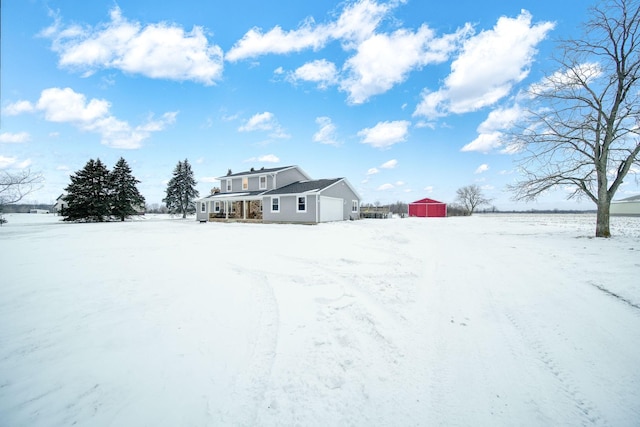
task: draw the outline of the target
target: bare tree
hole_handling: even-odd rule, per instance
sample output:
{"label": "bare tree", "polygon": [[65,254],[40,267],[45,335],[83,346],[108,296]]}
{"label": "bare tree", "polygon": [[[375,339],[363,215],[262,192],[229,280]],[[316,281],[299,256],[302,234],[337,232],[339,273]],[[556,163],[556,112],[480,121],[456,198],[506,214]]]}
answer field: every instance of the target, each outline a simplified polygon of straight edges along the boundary
{"label": "bare tree", "polygon": [[30,170],[26,169],[18,172],[0,171],[0,206],[7,204],[16,203],[23,199],[26,196],[39,188],[43,181],[43,177],[39,174],[33,174]]}
{"label": "bare tree", "polygon": [[564,187],[570,190],[569,199],[587,197],[597,205],[596,237],[610,237],[610,202],[634,164],[638,165],[640,142],[640,5],[638,0],[606,0],[591,9],[591,19],[585,24],[585,38],[561,41],[561,56],[555,60],[559,66],[559,70],[548,76],[541,83],[530,87],[530,104],[527,109],[527,119],[521,123],[512,143],[524,153],[519,162],[524,178],[511,187],[517,200],[533,200],[551,188]]}
{"label": "bare tree", "polygon": [[483,194],[482,189],[476,184],[467,186],[461,188],[456,191],[457,196],[456,200],[463,208],[466,212],[467,215],[472,215],[476,208],[480,206],[490,204],[491,200],[486,198]]}

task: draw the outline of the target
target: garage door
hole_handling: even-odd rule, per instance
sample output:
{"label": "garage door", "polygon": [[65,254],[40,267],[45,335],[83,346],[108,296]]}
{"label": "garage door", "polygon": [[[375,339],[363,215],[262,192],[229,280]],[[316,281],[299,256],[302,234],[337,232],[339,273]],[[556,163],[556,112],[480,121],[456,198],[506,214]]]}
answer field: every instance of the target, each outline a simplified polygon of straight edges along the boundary
{"label": "garage door", "polygon": [[339,198],[334,198],[322,196],[320,198],[320,222],[337,221],[343,220],[343,200]]}

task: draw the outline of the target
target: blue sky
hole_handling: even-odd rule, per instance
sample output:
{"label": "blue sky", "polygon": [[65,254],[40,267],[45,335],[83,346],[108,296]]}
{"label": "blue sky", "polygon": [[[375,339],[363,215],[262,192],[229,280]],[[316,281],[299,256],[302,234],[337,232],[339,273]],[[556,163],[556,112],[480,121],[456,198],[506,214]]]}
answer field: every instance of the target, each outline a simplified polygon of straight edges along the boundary
{"label": "blue sky", "polygon": [[[367,202],[407,202],[428,197],[452,203],[457,188],[477,183],[499,209],[594,208],[590,202],[565,201],[566,190],[553,191],[536,203],[515,203],[504,187],[516,178],[514,156],[495,139],[497,123],[507,115],[515,95],[553,70],[550,59],[558,38],[580,35],[580,23],[587,19],[587,4],[584,0],[554,1],[461,0],[456,2],[351,0],[302,2],[236,0],[232,2],[171,1],[137,1],[8,0],[2,2],[2,35],[0,168],[12,170],[28,167],[43,174],[47,182],[28,200],[51,203],[69,183],[69,174],[83,167],[90,158],[100,158],[111,168],[121,155],[129,162],[148,203],[160,203],[175,164],[186,157],[192,163],[201,196],[206,195],[228,169],[238,172],[255,167],[298,165],[314,178],[346,177]],[[616,198],[639,193],[637,184],[629,179]]]}

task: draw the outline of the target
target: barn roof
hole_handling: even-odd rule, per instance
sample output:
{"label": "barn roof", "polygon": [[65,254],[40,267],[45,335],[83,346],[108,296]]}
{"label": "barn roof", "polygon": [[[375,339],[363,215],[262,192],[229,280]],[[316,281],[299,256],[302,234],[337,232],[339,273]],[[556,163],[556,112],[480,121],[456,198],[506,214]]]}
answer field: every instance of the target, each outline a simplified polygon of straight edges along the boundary
{"label": "barn roof", "polygon": [[442,202],[432,199],[428,198],[424,198],[411,203],[409,204],[444,204],[444,202]]}

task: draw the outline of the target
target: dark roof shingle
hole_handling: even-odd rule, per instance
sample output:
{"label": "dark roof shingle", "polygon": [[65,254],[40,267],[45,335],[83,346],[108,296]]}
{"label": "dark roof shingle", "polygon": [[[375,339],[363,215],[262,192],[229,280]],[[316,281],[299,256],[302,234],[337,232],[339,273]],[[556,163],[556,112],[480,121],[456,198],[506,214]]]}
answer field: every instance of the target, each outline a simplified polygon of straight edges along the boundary
{"label": "dark roof shingle", "polygon": [[322,179],[316,180],[300,181],[275,189],[265,192],[264,195],[294,194],[297,194],[314,191],[318,191],[324,189],[333,184],[343,179],[344,178],[335,178],[333,179]]}

